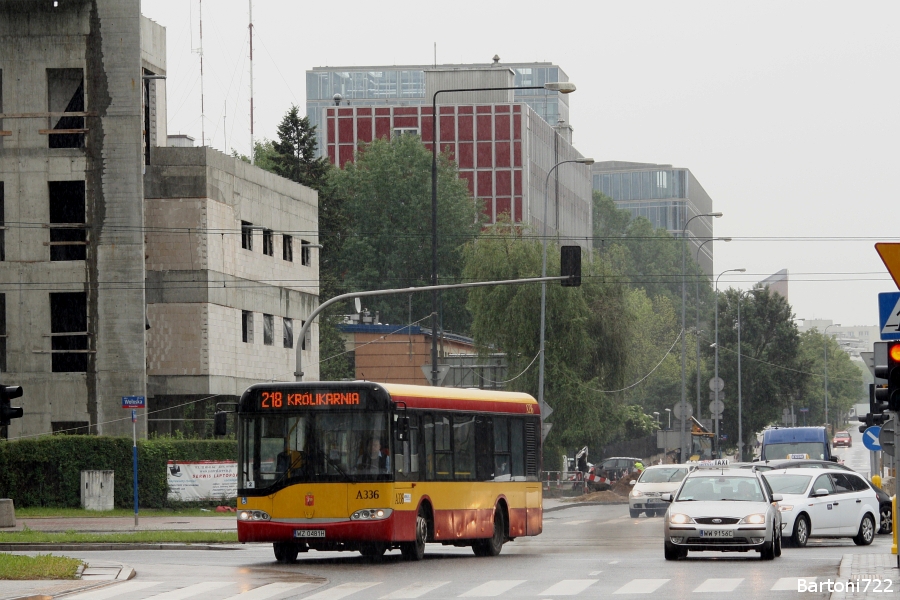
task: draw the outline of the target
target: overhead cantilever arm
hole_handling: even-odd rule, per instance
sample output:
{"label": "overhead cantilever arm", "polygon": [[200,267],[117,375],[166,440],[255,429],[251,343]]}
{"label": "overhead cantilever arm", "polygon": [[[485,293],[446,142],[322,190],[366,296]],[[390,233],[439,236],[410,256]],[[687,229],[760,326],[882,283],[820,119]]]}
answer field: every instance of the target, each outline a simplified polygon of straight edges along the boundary
{"label": "overhead cantilever arm", "polygon": [[[543,277],[508,280],[425,286],[396,289],[373,290],[360,292],[354,292],[336,296],[319,305],[316,310],[311,313],[303,325],[297,337],[296,370],[294,374],[297,381],[302,381],[303,374],[302,367],[302,341],[317,315],[329,306],[337,302],[351,298],[372,296],[405,294],[429,291],[501,285],[511,285],[552,281],[559,281],[569,279],[569,276],[554,276],[550,277]],[[432,335],[436,335],[433,330]]]}

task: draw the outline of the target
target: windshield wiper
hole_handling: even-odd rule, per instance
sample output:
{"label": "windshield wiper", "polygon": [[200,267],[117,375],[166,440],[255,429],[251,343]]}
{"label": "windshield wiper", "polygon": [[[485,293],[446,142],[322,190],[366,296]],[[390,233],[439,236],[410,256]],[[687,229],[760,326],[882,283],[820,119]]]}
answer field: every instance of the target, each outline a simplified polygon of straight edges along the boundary
{"label": "windshield wiper", "polygon": [[339,463],[336,462],[327,455],[327,453],[323,453],[324,459],[348,481],[346,482],[355,483],[355,481],[347,472],[343,470]]}

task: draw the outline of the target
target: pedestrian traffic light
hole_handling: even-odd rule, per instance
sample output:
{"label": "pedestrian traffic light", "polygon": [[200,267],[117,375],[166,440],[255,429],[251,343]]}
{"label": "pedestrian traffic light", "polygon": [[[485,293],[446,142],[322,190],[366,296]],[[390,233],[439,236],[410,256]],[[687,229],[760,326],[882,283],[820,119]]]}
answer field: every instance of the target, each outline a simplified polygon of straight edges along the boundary
{"label": "pedestrian traffic light", "polygon": [[562,287],[577,287],[581,285],[581,246],[561,246],[561,275],[568,278],[561,281]]}
{"label": "pedestrian traffic light", "polygon": [[0,426],[9,426],[11,419],[21,418],[23,415],[23,409],[20,407],[12,407],[10,404],[11,399],[17,398],[23,396],[23,390],[21,386],[4,386],[0,385]]}

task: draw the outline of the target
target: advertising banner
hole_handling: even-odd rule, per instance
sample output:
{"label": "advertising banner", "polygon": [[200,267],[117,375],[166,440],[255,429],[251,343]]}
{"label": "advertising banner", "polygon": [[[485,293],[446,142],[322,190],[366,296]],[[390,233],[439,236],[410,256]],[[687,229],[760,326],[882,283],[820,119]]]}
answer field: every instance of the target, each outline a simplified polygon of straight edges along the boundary
{"label": "advertising banner", "polygon": [[192,462],[168,461],[167,468],[168,500],[180,501],[221,500],[237,497],[237,463],[233,461],[196,461]]}

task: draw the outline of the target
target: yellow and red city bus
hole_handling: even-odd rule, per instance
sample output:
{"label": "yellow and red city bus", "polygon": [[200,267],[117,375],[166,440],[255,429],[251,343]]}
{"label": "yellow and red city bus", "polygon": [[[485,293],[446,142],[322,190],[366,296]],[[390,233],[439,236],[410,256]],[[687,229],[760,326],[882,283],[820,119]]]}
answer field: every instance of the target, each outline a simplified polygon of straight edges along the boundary
{"label": "yellow and red city bus", "polygon": [[[250,386],[243,394],[236,410],[236,429],[239,448],[238,499],[238,534],[240,542],[272,542],[277,561],[291,562],[308,549],[358,551],[365,556],[379,557],[388,549],[399,548],[407,560],[422,559],[426,542],[472,547],[477,556],[497,555],[505,542],[520,536],[538,535],[542,532],[541,449],[541,424],[538,403],[529,394],[354,381],[267,383]],[[225,413],[217,413],[217,432],[222,431]]]}

